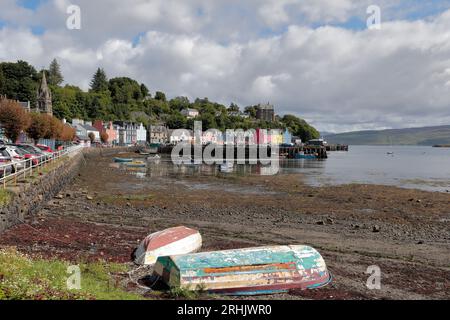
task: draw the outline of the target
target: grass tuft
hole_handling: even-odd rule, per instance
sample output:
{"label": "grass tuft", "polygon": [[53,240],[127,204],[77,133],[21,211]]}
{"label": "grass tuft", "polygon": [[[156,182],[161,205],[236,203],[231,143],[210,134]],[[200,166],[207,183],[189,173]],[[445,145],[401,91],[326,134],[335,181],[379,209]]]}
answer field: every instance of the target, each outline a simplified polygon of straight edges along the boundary
{"label": "grass tuft", "polygon": [[12,198],[12,196],[11,192],[5,189],[0,189],[0,207],[1,207],[5,206],[9,204]]}
{"label": "grass tuft", "polygon": [[121,286],[117,277],[119,273],[124,273],[127,269],[125,265],[102,262],[90,263],[84,263],[79,265],[81,273],[81,290],[69,290],[67,286],[67,281],[71,274],[67,272],[70,263],[63,261],[54,259],[50,260],[32,258],[19,252],[14,248],[0,249],[0,300],[136,300],[143,299],[143,296],[125,291]]}

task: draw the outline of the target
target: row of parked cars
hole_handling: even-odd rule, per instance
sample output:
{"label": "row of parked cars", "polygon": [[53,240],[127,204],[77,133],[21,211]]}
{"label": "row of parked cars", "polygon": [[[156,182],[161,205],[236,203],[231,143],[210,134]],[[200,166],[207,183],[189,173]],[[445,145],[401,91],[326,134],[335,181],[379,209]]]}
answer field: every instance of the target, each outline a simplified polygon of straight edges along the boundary
{"label": "row of parked cars", "polygon": [[0,178],[2,178],[6,175],[17,172],[31,166],[36,166],[53,157],[53,150],[49,147],[45,145],[19,144],[10,144],[0,140]]}

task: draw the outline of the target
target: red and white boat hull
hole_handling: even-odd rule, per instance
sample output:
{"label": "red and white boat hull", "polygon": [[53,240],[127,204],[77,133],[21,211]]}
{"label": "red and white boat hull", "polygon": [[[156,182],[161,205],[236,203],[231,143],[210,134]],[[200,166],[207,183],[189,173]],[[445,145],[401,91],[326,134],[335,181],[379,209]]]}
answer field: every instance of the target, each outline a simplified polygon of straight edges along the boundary
{"label": "red and white boat hull", "polygon": [[168,256],[192,253],[198,251],[202,245],[202,238],[200,233],[196,230],[181,226],[180,226],[154,233],[146,237],[140,244],[135,253],[135,263],[143,265],[154,265],[159,256]]}

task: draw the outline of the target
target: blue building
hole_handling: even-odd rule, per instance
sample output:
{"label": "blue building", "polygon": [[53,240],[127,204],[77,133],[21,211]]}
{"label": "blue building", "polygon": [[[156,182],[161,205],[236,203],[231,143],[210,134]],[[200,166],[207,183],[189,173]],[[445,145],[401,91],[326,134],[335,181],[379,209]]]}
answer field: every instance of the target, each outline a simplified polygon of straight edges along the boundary
{"label": "blue building", "polygon": [[283,144],[292,144],[292,133],[288,130],[290,129],[286,129],[283,134]]}

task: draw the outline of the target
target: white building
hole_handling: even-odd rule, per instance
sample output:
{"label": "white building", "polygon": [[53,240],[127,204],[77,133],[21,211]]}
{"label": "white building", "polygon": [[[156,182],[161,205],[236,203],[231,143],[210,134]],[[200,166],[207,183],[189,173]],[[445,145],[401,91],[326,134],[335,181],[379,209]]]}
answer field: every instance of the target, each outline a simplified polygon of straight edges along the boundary
{"label": "white building", "polygon": [[169,140],[171,144],[177,144],[183,142],[192,142],[193,136],[191,131],[186,129],[179,129],[177,130],[171,130],[169,133]]}
{"label": "white building", "polygon": [[181,114],[185,116],[190,119],[198,117],[200,113],[199,112],[198,110],[189,108],[181,111]]}
{"label": "white building", "polygon": [[136,127],[136,131],[137,143],[143,143],[145,144],[147,140],[147,131],[143,124],[141,122],[138,127],[137,125]]}

